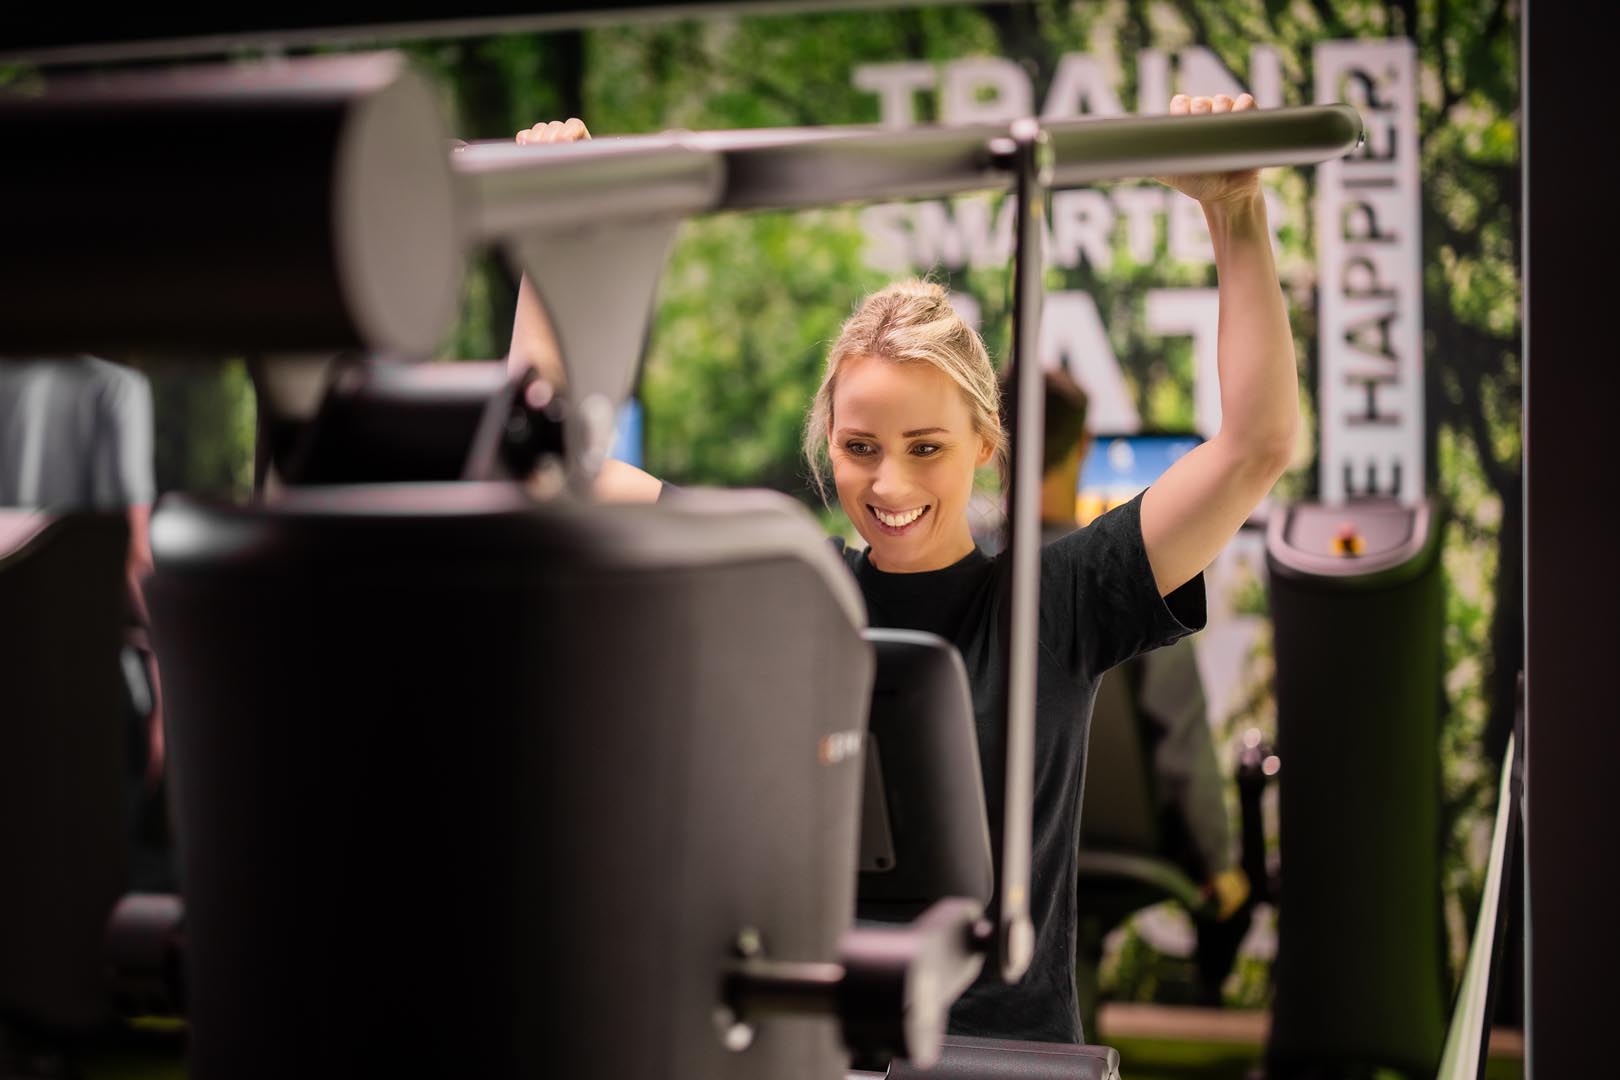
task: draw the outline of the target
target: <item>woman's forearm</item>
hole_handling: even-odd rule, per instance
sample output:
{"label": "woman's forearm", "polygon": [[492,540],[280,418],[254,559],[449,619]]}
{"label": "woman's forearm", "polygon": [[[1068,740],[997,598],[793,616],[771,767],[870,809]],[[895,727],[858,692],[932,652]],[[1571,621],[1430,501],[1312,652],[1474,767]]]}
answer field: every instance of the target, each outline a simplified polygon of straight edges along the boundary
{"label": "woman's forearm", "polygon": [[603,502],[654,502],[658,500],[663,486],[659,479],[634,466],[616,459],[607,459],[597,477],[594,490],[596,498]]}
{"label": "woman's forearm", "polygon": [[1279,472],[1288,463],[1298,426],[1298,380],[1292,333],[1272,252],[1265,205],[1258,188],[1237,198],[1206,204],[1204,210],[1215,252],[1219,287],[1218,361],[1222,415],[1219,438],[1257,460],[1272,463]]}
{"label": "woman's forearm", "polygon": [[1220,432],[1173,464],[1145,494],[1140,517],[1144,542],[1161,595],[1167,595],[1209,565],[1279,478],[1289,462],[1298,425],[1298,392],[1292,335],[1272,255],[1264,205],[1256,188],[1204,206],[1216,254],[1219,289],[1218,360],[1222,416]]}
{"label": "woman's forearm", "polygon": [[515,309],[513,329],[508,356],[508,370],[515,374],[527,367],[534,367],[540,376],[556,388],[564,388],[566,381],[560,354],[551,322],[527,274],[521,278]]}

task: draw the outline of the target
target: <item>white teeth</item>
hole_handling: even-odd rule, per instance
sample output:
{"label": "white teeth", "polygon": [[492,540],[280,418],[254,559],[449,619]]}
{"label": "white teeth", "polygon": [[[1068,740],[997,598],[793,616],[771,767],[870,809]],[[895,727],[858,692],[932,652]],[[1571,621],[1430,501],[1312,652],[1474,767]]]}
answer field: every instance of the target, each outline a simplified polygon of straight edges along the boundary
{"label": "white teeth", "polygon": [[908,525],[920,517],[926,507],[920,507],[897,514],[892,514],[873,507],[874,513],[881,522],[889,527],[896,528]]}

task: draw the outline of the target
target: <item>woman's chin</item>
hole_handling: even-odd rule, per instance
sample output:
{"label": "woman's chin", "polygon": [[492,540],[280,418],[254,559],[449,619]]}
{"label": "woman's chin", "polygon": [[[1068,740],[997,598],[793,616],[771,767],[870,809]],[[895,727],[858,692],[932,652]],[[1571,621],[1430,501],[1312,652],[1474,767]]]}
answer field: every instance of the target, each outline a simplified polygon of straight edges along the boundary
{"label": "woman's chin", "polygon": [[920,542],[920,538],[908,536],[895,537],[880,535],[868,539],[870,556],[880,569],[902,572],[914,571],[921,568],[930,568],[933,563],[939,562],[938,558],[931,555],[929,545]]}

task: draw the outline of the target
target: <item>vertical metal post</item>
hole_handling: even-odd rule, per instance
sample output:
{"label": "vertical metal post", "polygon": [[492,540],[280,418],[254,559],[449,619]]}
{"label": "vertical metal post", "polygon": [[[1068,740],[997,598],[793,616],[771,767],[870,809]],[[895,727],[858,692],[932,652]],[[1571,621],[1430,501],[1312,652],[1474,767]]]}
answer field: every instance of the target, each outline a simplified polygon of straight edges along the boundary
{"label": "vertical metal post", "polygon": [[1009,592],[1001,609],[1007,683],[1002,738],[1005,771],[998,887],[989,911],[995,934],[990,965],[1006,983],[1016,982],[1028,967],[1035,942],[1028,897],[1031,857],[1035,688],[1039,625],[1039,516],[1044,418],[1044,393],[1038,350],[1043,285],[1045,206],[1052,168],[1049,140],[1034,119],[1014,123],[1009,137],[992,145],[998,159],[1015,174],[1016,224],[1013,270],[1013,323],[1010,355],[1012,392],[1008,403],[1010,484],[1006,550],[1010,558]]}

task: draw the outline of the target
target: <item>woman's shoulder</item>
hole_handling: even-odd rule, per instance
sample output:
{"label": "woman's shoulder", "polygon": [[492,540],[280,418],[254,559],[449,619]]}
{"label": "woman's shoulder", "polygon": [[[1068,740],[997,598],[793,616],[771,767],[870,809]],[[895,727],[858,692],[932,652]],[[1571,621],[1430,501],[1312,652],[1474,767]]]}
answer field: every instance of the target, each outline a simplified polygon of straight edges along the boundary
{"label": "woman's shoulder", "polygon": [[1067,530],[1043,530],[1043,563],[1049,558],[1055,561],[1061,561],[1066,558],[1085,558],[1106,549],[1121,547],[1133,548],[1141,545],[1141,522],[1140,513],[1142,494],[1140,493],[1128,501],[1118,504],[1085,525]]}
{"label": "woman's shoulder", "polygon": [[858,570],[865,555],[865,549],[851,546],[845,537],[841,535],[832,535],[827,538],[829,543],[837,554],[852,571]]}
{"label": "woman's shoulder", "polygon": [[1126,588],[1138,578],[1152,583],[1151,568],[1147,558],[1140,525],[1140,499],[1139,495],[1099,516],[1086,525],[1056,536],[1045,536],[1040,559],[1042,591],[1049,596],[1072,597],[1098,583],[1105,583],[1109,589]]}

